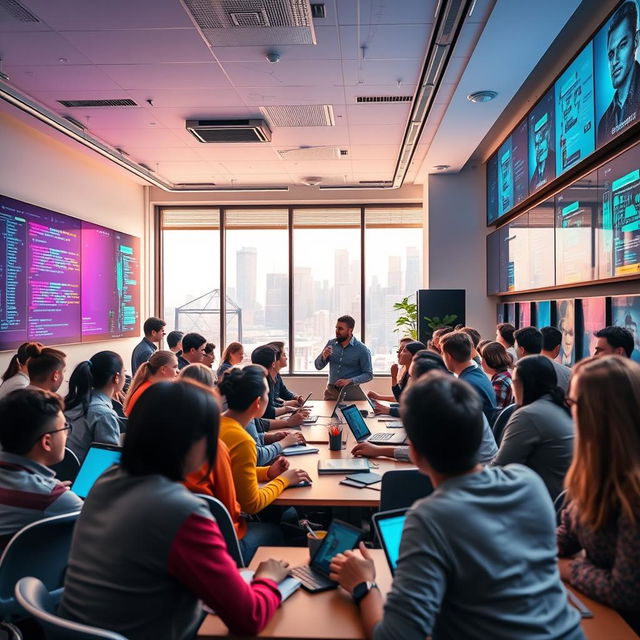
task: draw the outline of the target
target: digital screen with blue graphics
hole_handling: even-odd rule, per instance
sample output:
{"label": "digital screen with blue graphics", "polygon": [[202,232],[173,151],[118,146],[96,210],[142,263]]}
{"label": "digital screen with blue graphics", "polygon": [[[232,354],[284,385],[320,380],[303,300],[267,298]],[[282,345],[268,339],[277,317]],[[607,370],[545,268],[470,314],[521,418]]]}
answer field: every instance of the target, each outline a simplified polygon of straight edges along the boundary
{"label": "digital screen with blue graphics", "polygon": [[327,575],[329,574],[329,566],[333,558],[338,554],[354,548],[360,539],[361,535],[361,531],[352,527],[333,521],[330,526],[326,536],[312,559],[312,567]]}
{"label": "digital screen with blue graphics", "polygon": [[529,194],[533,193],[554,179],[556,175],[555,162],[555,128],[554,95],[552,88],[545,95],[534,107],[528,115],[528,148],[529,160],[528,165],[529,187]]}
{"label": "digital screen with blue graphics", "polygon": [[119,463],[121,456],[121,450],[105,449],[91,446],[83,462],[80,470],[71,488],[72,491],[82,498],[86,498],[90,490],[100,475],[110,467],[115,464]]}
{"label": "digital screen with blue graphics", "polygon": [[551,301],[537,301],[533,303],[535,308],[536,323],[535,326],[539,329],[544,327],[551,326]]}
{"label": "digital screen with blue graphics", "polygon": [[630,331],[634,338],[634,349],[632,353],[632,359],[640,363],[640,296],[620,296],[612,298],[612,319],[615,326],[623,327]]}
{"label": "digital screen with blue graphics", "polygon": [[403,529],[406,518],[406,513],[394,517],[382,518],[378,520],[377,524],[382,543],[385,549],[390,566],[394,570],[397,566]]}

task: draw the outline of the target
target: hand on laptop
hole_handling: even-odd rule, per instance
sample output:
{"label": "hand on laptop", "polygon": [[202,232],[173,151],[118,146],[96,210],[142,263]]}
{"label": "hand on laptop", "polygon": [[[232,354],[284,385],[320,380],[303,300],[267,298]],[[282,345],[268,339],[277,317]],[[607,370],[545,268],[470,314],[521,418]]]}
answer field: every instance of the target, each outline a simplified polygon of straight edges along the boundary
{"label": "hand on laptop", "polygon": [[335,556],[330,563],[330,578],[338,583],[351,594],[355,586],[363,582],[371,581],[375,581],[375,566],[369,552],[365,547],[363,542],[359,542],[359,551],[353,551],[349,550]]}
{"label": "hand on laptop", "polygon": [[306,442],[304,436],[299,432],[286,433],[284,438],[280,441],[281,447],[286,448],[292,446],[305,444]]}
{"label": "hand on laptop", "polygon": [[289,461],[283,456],[278,456],[270,466],[267,472],[267,477],[271,480],[279,476],[285,472],[289,469]]}
{"label": "hand on laptop", "polygon": [[261,562],[254,574],[254,580],[259,578],[270,579],[278,583],[282,581],[289,574],[289,563],[284,561],[271,558],[265,561]]}
{"label": "hand on laptop", "polygon": [[301,469],[289,469],[283,473],[282,472],[282,477],[289,480],[289,485],[296,485],[301,482],[306,482],[311,483],[312,481],[310,477],[307,472]]}
{"label": "hand on laptop", "polygon": [[374,399],[373,401],[374,411],[375,415],[389,415],[390,413],[389,407],[378,402]]}
{"label": "hand on laptop", "polygon": [[382,455],[386,455],[380,450],[385,450],[389,447],[381,447],[377,445],[371,444],[365,441],[366,442],[357,443],[351,451],[352,456],[367,457],[376,457]]}
{"label": "hand on laptop", "polygon": [[285,420],[289,425],[294,426],[298,426],[302,424],[304,420],[309,416],[308,410],[302,409],[288,416]]}

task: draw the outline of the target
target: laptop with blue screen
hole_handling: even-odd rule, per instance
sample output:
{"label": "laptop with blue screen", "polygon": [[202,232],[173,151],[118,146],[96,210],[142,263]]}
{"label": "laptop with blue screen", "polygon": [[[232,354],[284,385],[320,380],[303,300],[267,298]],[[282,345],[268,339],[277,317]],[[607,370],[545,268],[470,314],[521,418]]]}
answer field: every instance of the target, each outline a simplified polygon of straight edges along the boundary
{"label": "laptop with blue screen", "polygon": [[372,434],[362,416],[355,404],[340,408],[347,424],[357,442],[361,442],[365,441],[374,444],[379,445],[398,446],[406,443],[406,435],[404,430],[398,430],[394,432],[381,432]]}
{"label": "laptop with blue screen", "polygon": [[372,518],[375,531],[379,541],[385,553],[392,575],[394,574],[398,559],[403,529],[408,509],[397,509],[388,511],[375,513]]}
{"label": "laptop with blue screen", "polygon": [[122,451],[121,447],[113,445],[96,443],[92,443],[84,459],[78,474],[71,487],[71,490],[83,499],[87,496],[91,488],[100,475],[110,467],[115,464],[119,463]]}

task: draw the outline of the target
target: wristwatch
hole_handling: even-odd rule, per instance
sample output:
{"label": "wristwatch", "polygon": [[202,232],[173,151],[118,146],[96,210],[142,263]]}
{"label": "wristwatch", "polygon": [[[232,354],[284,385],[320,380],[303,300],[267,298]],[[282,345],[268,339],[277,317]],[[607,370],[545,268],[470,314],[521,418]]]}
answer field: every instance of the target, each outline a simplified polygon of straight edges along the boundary
{"label": "wristwatch", "polygon": [[378,585],[375,582],[369,581],[359,583],[355,586],[352,592],[352,599],[358,607],[363,598],[373,589],[379,589]]}

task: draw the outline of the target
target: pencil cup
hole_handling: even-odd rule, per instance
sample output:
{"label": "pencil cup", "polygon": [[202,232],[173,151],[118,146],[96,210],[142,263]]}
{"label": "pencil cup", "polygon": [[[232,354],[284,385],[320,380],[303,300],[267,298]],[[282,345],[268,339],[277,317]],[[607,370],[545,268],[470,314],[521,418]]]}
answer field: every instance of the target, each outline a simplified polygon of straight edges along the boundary
{"label": "pencil cup", "polygon": [[312,558],[319,547],[327,532],[326,530],[319,530],[314,532],[317,537],[313,537],[311,533],[307,533],[307,540],[310,556]]}
{"label": "pencil cup", "polygon": [[342,448],[342,427],[339,425],[330,425],[328,430],[329,440],[329,450],[334,451],[340,451]]}

